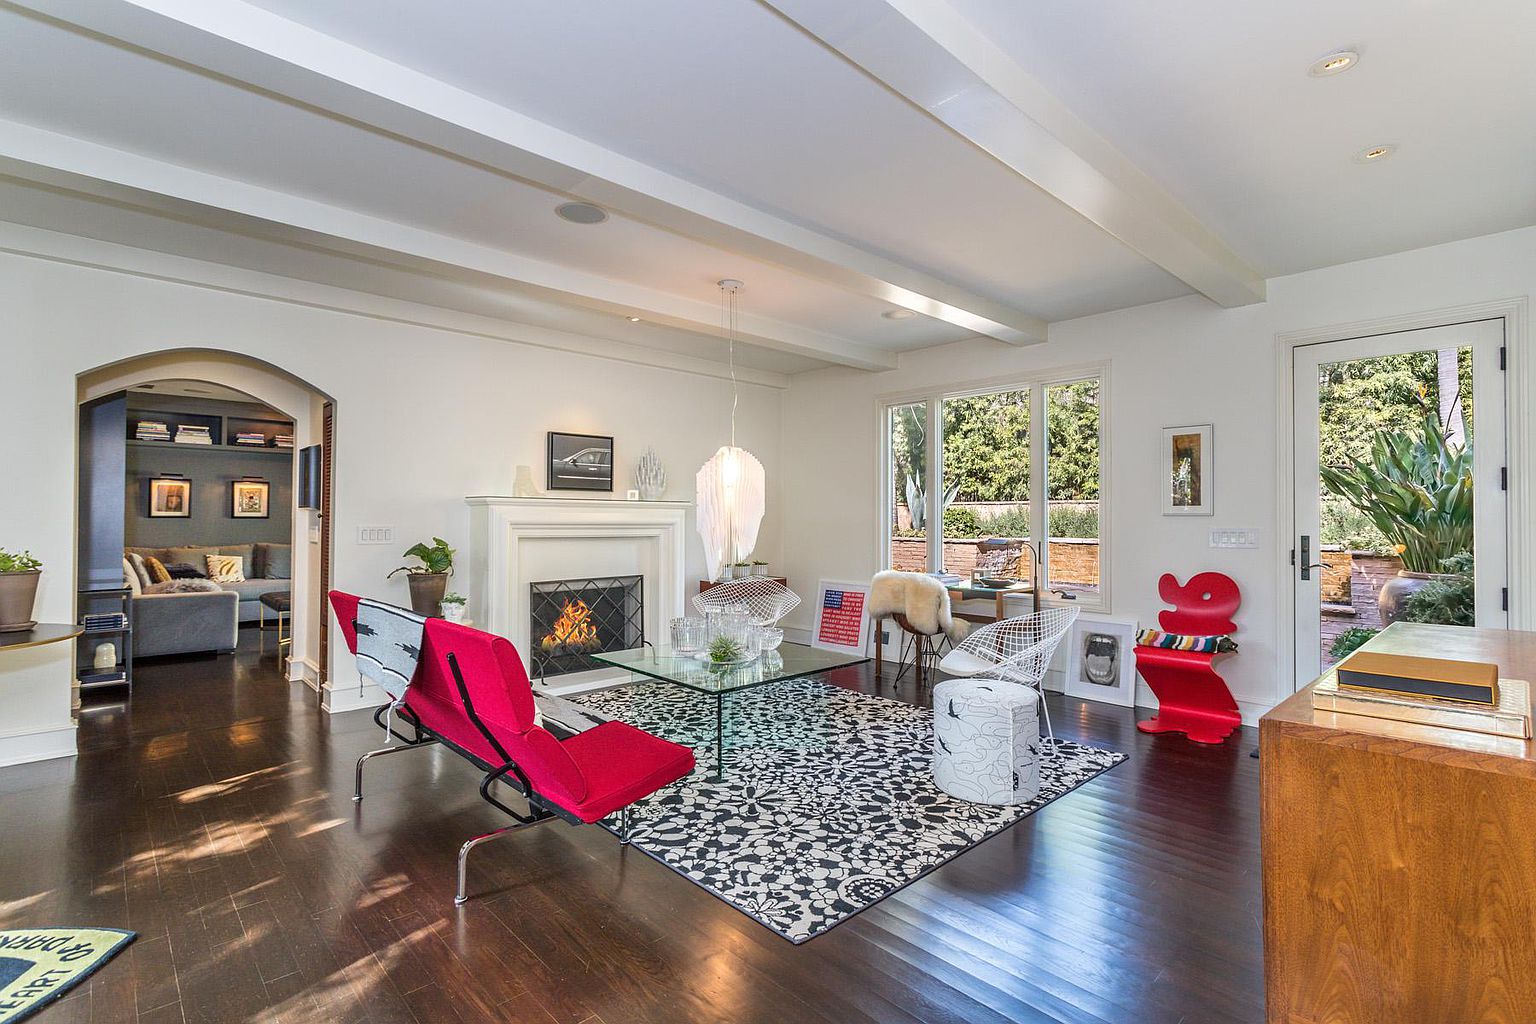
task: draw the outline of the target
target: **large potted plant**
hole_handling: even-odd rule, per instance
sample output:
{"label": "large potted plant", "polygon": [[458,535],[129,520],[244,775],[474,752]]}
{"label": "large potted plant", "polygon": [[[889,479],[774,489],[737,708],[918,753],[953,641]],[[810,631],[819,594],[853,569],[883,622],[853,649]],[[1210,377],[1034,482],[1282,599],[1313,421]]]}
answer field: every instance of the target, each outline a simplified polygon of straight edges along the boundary
{"label": "large potted plant", "polygon": [[1378,598],[1384,624],[1400,619],[1407,598],[1433,581],[1454,578],[1458,557],[1473,552],[1473,458],[1471,442],[1461,445],[1447,440],[1444,425],[1433,410],[1426,408],[1418,431],[1379,431],[1374,438],[1368,461],[1351,457],[1346,465],[1319,467],[1324,486],[1362,512],[1393,545],[1402,562],[1402,569],[1381,588]]}
{"label": "large potted plant", "polygon": [[432,545],[417,543],[404,553],[405,557],[417,559],[421,564],[401,566],[389,573],[387,579],[401,572],[407,573],[412,608],[418,615],[439,617],[448,579],[451,574],[455,551],[442,538],[434,537]]}
{"label": "large potted plant", "polygon": [[31,618],[40,577],[41,562],[25,551],[16,555],[0,547],[0,632],[14,632],[30,630],[37,623]]}

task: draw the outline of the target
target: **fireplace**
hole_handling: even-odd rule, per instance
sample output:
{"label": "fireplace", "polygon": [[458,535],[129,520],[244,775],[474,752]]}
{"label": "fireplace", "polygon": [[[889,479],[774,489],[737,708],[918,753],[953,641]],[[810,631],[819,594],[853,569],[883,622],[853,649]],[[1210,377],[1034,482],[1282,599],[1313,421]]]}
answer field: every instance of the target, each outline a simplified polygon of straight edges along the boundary
{"label": "fireplace", "polygon": [[601,652],[635,649],[644,642],[644,577],[633,575],[535,582],[530,584],[530,646],[533,679],[542,680],[569,673],[582,672],[604,667],[591,656]]}

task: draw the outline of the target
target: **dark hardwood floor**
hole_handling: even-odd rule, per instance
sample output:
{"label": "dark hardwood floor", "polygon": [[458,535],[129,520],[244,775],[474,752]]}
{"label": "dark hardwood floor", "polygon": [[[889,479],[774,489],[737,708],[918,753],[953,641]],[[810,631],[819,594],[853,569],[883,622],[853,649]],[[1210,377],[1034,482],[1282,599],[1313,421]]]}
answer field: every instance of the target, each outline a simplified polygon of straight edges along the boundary
{"label": "dark hardwood floor", "polygon": [[[85,924],[135,928],[141,935],[129,950],[40,1018],[41,1022],[427,1022],[490,1021],[628,1024],[632,1022],[1064,1022],[1250,1024],[1262,1020],[1257,774],[1253,729],[1215,749],[1136,732],[1131,711],[1052,697],[1057,732],[1130,753],[1129,761],[826,934],[797,948],[599,828],[548,825],[481,848],[471,860],[471,903],[453,908],[454,858],[462,840],[504,822],[477,798],[473,769],[442,751],[416,751],[370,763],[368,800],[350,801],[353,759],[380,739],[366,712],[324,717],[306,687],[281,680],[270,640],[263,655],[249,630],[237,656],[142,664],[131,707],[88,710],[81,719],[78,758],[0,770],[0,927]],[[837,683],[868,690],[872,674],[864,666],[839,673]]]}

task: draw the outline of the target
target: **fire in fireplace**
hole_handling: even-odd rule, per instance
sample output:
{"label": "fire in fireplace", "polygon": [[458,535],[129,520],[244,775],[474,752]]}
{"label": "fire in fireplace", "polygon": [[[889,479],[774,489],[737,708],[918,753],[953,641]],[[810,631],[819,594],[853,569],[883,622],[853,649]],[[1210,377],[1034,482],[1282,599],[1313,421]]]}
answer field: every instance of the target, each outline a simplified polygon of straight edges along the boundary
{"label": "fire in fireplace", "polygon": [[590,655],[610,651],[638,648],[644,640],[643,615],[643,576],[623,576],[538,582],[530,584],[530,646],[535,680],[602,667]]}

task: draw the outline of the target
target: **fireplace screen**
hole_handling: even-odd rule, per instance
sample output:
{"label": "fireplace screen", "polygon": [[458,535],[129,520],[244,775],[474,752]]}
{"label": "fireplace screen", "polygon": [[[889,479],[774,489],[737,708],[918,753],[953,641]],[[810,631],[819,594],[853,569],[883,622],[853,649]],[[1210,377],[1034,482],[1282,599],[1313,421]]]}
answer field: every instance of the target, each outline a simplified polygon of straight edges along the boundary
{"label": "fireplace screen", "polygon": [[530,645],[533,663],[532,676],[538,679],[603,667],[590,656],[596,653],[639,648],[643,640],[643,576],[626,576],[538,582],[530,584]]}

